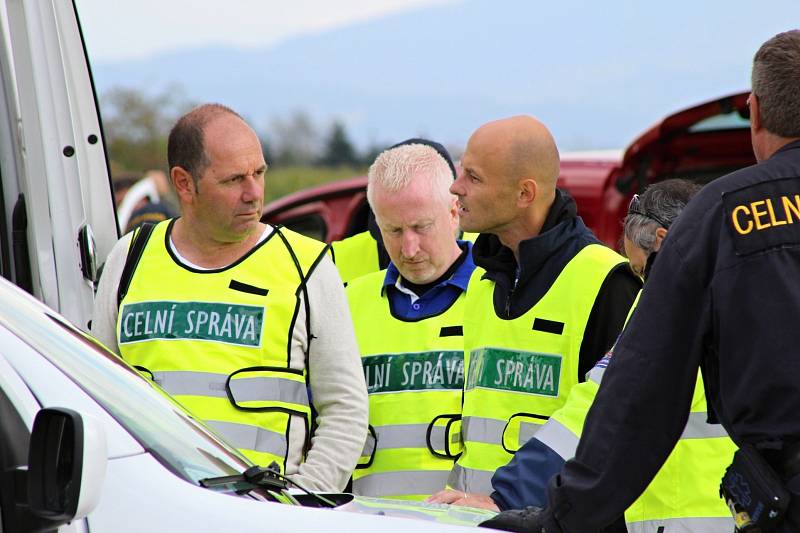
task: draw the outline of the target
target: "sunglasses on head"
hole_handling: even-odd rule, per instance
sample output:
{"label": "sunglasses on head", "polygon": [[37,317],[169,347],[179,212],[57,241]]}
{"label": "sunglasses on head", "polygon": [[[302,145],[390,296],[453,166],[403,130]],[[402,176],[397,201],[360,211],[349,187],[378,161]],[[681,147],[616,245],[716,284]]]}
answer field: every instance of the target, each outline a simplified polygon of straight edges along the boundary
{"label": "sunglasses on head", "polygon": [[654,214],[648,213],[642,208],[640,198],[638,194],[634,194],[628,206],[628,213],[642,216],[658,223],[662,228],[669,229],[670,224]]}

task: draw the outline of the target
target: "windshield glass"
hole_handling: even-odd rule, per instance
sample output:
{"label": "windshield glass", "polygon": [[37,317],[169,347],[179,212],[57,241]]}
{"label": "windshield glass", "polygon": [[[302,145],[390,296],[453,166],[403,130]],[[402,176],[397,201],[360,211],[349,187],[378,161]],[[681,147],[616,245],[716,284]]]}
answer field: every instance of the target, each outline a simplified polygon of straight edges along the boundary
{"label": "windshield glass", "polygon": [[2,321],[24,341],[50,361],[97,402],[139,441],[141,445],[178,476],[196,484],[202,478],[239,474],[251,464],[237,452],[214,436],[199,422],[192,418],[157,386],[143,377],[91,337],[81,332],[56,315],[40,311],[39,306],[15,305],[4,305]]}
{"label": "windshield glass", "polygon": [[696,123],[689,128],[689,132],[702,132],[733,129],[742,129],[750,127],[749,118],[743,116],[738,112],[731,112],[729,113],[715,115],[702,120]]}

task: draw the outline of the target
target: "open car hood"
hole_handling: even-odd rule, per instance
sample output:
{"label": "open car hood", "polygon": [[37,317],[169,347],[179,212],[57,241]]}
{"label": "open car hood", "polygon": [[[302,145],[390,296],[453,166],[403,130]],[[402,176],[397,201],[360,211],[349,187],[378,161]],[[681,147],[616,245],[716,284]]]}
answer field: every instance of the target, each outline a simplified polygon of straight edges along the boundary
{"label": "open car hood", "polygon": [[638,137],[625,151],[621,165],[613,177],[617,188],[622,194],[640,191],[648,184],[670,178],[686,177],[703,184],[732,171],[755,163],[750,140],[748,98],[749,92],[742,92],[713,100],[678,112],[665,118]]}

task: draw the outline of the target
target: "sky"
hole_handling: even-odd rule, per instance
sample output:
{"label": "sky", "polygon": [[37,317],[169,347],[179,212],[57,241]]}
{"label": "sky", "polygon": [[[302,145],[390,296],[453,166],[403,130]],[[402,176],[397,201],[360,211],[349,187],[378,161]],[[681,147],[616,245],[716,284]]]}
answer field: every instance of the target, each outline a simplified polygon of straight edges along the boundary
{"label": "sky", "polygon": [[238,110],[266,137],[300,111],[310,117],[321,140],[336,120],[345,124],[350,139],[362,150],[412,136],[428,136],[453,147],[462,147],[473,129],[491,119],[523,113],[537,116],[551,128],[560,146],[568,150],[624,148],[652,124],[681,109],[748,88],[750,63],[757,47],[774,34],[800,24],[800,0],[673,0],[669,3],[634,0],[372,0],[76,0],[102,107],[105,94],[120,86],[151,95],[167,94],[189,102],[218,101]]}
{"label": "sky", "polygon": [[165,52],[221,45],[246,48],[254,48],[273,45],[289,38],[336,28],[426,6],[457,3],[453,0],[227,0],[139,0],[134,1],[76,0],[81,23],[95,63],[143,58]]}

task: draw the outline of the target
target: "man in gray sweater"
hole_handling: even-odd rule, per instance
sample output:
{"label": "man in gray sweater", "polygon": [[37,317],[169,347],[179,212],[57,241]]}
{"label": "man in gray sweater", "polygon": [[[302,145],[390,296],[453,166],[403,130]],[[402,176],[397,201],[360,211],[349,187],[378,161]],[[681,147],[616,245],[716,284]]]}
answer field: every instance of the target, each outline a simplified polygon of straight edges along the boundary
{"label": "man in gray sweater", "polygon": [[367,426],[367,392],[343,286],[324,244],[287,230],[260,223],[266,165],[258,137],[237,113],[221,105],[207,104],[192,110],[176,122],[168,141],[169,175],[180,202],[181,216],[122,237],[110,254],[98,288],[91,330],[100,340],[155,381],[198,417],[258,465],[275,464],[292,480],[313,491],[342,491],[364,445]]}

